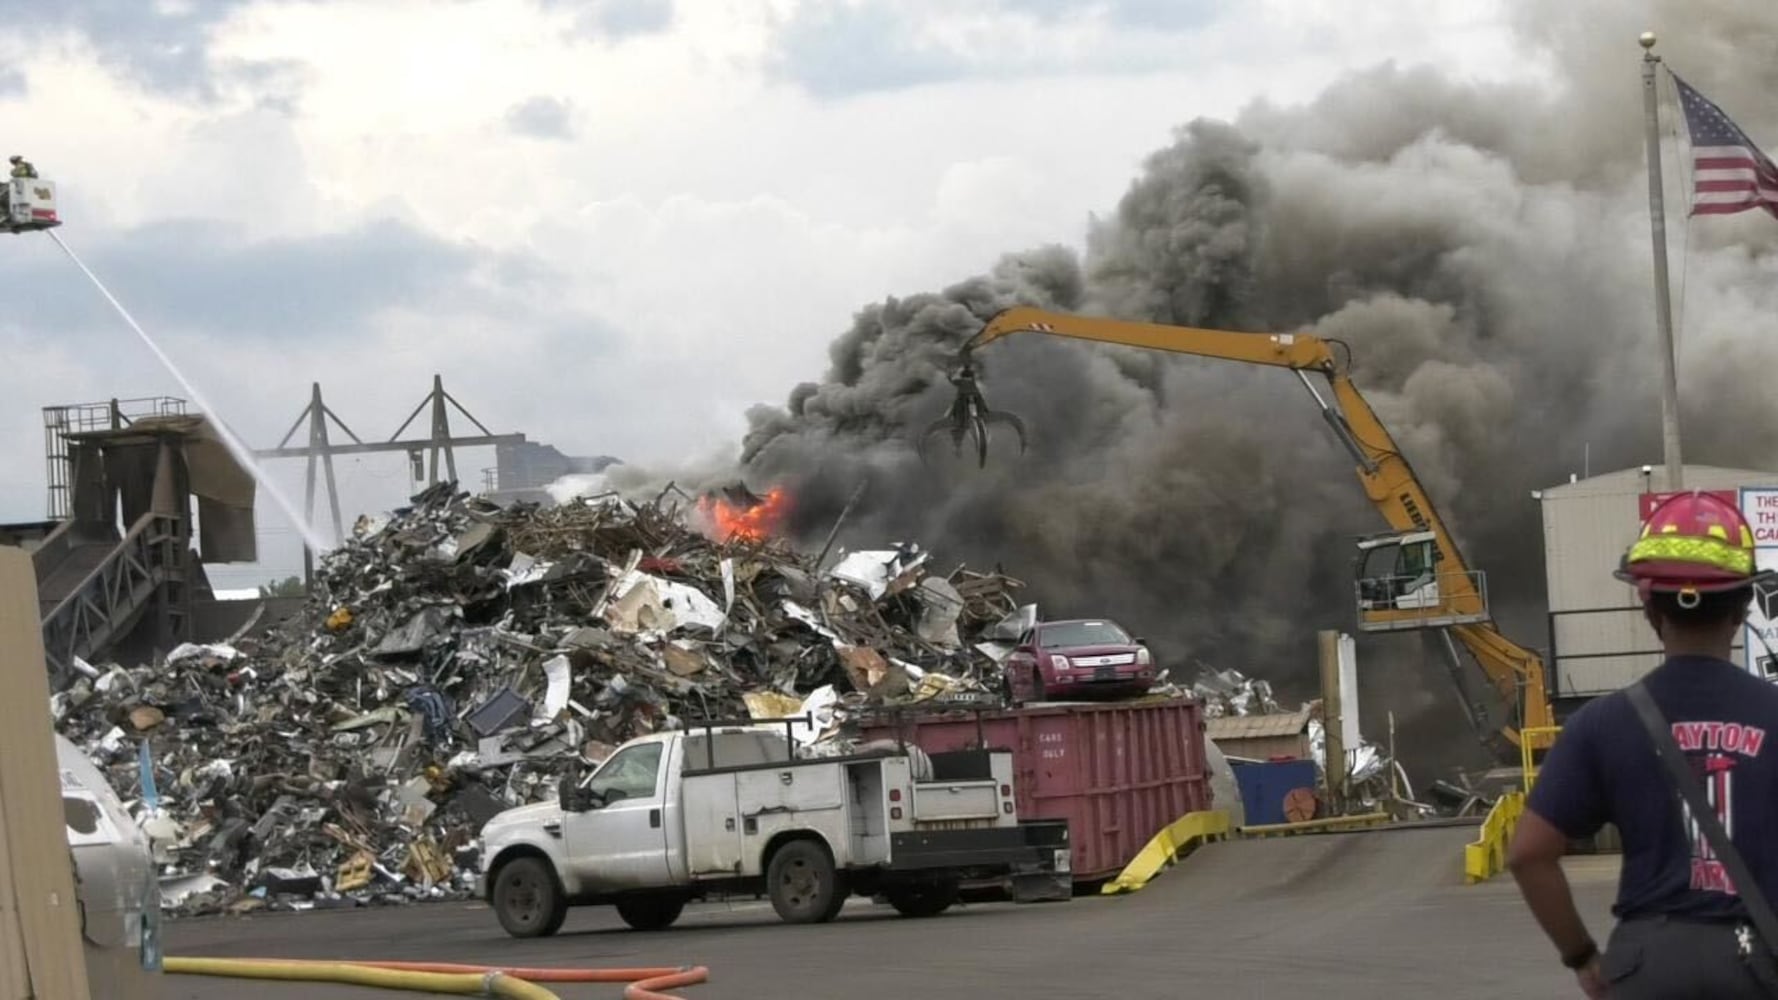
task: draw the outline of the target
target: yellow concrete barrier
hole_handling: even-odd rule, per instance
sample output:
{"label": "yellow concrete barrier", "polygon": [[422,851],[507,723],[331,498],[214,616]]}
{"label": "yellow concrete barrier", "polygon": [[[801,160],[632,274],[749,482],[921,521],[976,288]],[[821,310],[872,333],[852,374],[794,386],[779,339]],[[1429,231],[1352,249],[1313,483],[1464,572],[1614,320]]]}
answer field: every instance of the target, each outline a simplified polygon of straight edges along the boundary
{"label": "yellow concrete barrier", "polygon": [[1154,836],[1116,878],[1102,886],[1101,893],[1107,895],[1130,893],[1141,889],[1156,875],[1174,862],[1181,853],[1201,843],[1225,839],[1230,833],[1231,825],[1228,813],[1222,809],[1189,813],[1170,824]]}
{"label": "yellow concrete barrier", "polygon": [[1524,809],[1525,796],[1518,792],[1507,792],[1500,797],[1480,826],[1478,839],[1466,845],[1464,860],[1466,880],[1471,884],[1484,881],[1505,870],[1507,849]]}

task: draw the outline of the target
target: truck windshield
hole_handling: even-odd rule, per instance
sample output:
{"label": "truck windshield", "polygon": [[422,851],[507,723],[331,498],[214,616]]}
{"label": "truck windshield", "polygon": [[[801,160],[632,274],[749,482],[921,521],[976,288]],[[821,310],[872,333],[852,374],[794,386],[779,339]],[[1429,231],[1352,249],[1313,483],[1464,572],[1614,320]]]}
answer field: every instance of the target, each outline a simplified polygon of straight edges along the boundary
{"label": "truck windshield", "polygon": [[626,748],[607,760],[590,783],[589,790],[609,802],[621,799],[652,798],[656,792],[658,772],[664,744],[656,741]]}
{"label": "truck windshield", "polygon": [[1113,645],[1126,645],[1132,642],[1130,636],[1114,623],[1103,621],[1089,621],[1052,624],[1042,626],[1039,631],[1039,645],[1044,648],[1051,648],[1108,644]]}

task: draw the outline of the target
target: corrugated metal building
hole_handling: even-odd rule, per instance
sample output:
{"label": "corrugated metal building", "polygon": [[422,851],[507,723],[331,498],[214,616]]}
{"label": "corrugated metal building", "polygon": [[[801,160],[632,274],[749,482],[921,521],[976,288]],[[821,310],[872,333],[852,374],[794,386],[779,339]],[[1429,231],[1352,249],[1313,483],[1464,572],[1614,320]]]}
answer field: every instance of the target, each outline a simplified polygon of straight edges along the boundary
{"label": "corrugated metal building", "polygon": [[[1538,491],[1544,530],[1550,641],[1548,669],[1559,708],[1573,708],[1579,701],[1621,688],[1659,664],[1659,643],[1644,621],[1630,588],[1610,575],[1640,524],[1642,496],[1667,491],[1665,468],[1657,465],[1630,468]],[[1778,473],[1687,464],[1683,477],[1686,489],[1737,491],[1743,487],[1778,486]],[[1737,662],[1745,663],[1740,642],[1735,649]]]}
{"label": "corrugated metal building", "polygon": [[1297,711],[1241,716],[1225,716],[1206,720],[1205,734],[1226,757],[1267,760],[1273,757],[1312,758],[1312,750],[1308,728],[1314,709],[1306,707]]}

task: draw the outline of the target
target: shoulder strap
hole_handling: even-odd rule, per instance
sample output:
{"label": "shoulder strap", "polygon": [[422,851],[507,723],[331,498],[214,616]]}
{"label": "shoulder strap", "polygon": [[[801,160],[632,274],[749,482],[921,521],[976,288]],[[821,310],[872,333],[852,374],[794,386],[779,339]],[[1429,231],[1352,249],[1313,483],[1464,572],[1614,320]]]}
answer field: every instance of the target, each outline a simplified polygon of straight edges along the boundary
{"label": "shoulder strap", "polygon": [[1778,956],[1778,918],[1771,909],[1758,882],[1749,870],[1721,824],[1715,808],[1710,805],[1672,735],[1670,726],[1643,682],[1639,680],[1627,688],[1627,694],[1651,740],[1668,776],[1669,782],[1682,796],[1717,857],[1724,865],[1752,921],[1768,949]]}

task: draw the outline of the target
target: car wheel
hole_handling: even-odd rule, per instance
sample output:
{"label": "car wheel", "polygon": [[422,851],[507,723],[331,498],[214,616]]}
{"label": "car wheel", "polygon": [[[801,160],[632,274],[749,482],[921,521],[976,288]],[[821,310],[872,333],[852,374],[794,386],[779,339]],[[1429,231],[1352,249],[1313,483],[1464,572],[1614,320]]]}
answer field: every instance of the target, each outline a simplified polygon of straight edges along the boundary
{"label": "car wheel", "polygon": [[503,865],[495,876],[492,904],[500,924],[509,935],[518,938],[548,937],[555,934],[563,924],[567,909],[567,901],[548,862],[540,858],[527,856],[517,858]]}
{"label": "car wheel", "polygon": [[814,840],[801,839],[786,842],[772,856],[767,873],[768,893],[774,909],[785,923],[817,923],[830,921],[838,915],[846,896],[833,860],[824,846]]}
{"label": "car wheel", "polygon": [[635,897],[619,900],[615,905],[618,914],[630,928],[641,931],[659,931],[670,927],[681,915],[686,902],[682,897],[672,896],[653,895]]}

